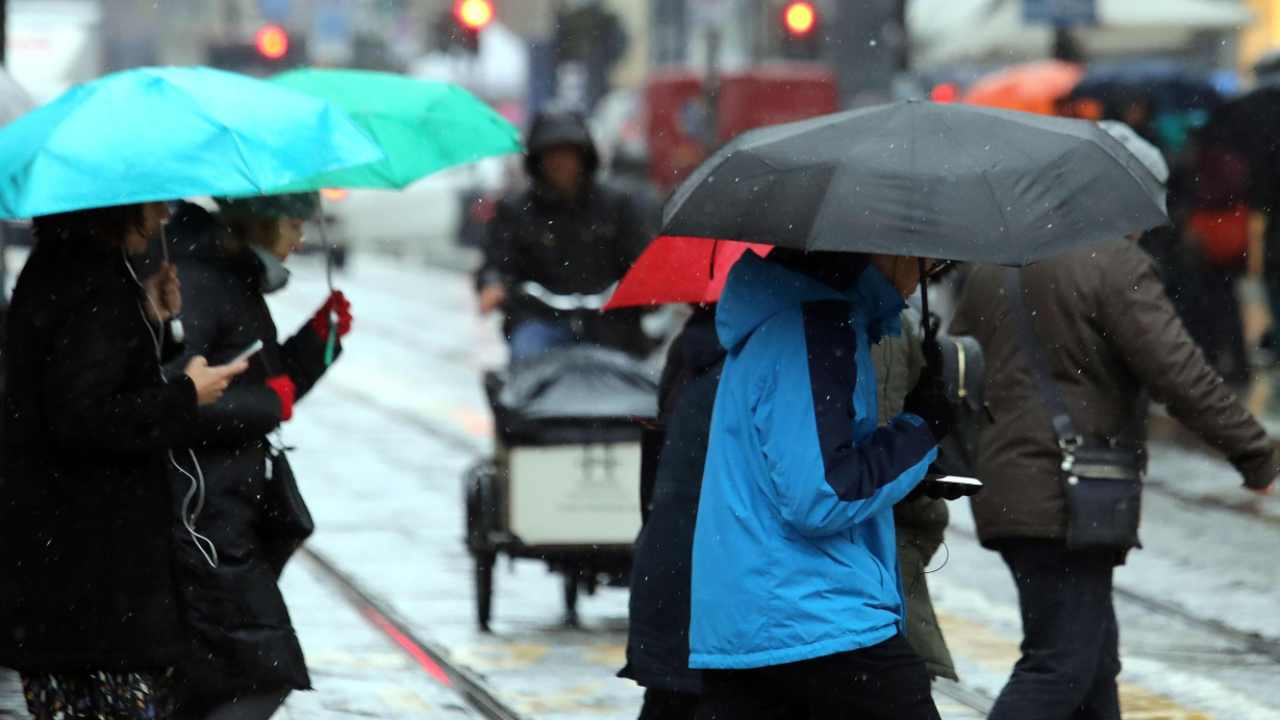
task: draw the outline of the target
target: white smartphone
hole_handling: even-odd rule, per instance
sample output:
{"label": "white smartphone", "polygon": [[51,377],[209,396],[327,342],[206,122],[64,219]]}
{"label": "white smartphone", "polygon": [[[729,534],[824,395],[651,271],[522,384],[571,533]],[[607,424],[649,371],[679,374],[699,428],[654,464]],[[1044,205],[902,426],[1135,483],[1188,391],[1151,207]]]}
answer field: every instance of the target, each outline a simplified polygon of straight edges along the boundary
{"label": "white smartphone", "polygon": [[930,476],[925,479],[928,481],[971,487],[982,488],[984,484],[976,478],[970,477],[951,475],[943,476]]}
{"label": "white smartphone", "polygon": [[263,349],[264,345],[263,340],[257,339],[246,348],[226,364],[236,364],[243,360],[247,360],[255,354],[259,352]]}

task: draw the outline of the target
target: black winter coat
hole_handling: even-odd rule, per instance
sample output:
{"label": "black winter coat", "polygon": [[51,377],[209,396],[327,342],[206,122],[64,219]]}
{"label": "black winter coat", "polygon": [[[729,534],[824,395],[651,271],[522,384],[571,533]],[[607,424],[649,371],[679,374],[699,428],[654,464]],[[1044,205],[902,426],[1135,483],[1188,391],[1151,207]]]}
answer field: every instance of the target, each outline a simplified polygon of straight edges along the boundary
{"label": "black winter coat", "polygon": [[188,648],[173,571],[172,530],[178,524],[166,469],[167,452],[194,423],[197,408],[194,384],[179,372],[169,384],[161,381],[155,343],[141,305],[142,293],[128,273],[121,249],[88,238],[40,239],[20,275],[10,309],[6,340],[8,393],[5,400],[0,525],[0,664],[30,672],[101,670],[126,671],[152,670],[172,666]]}
{"label": "black winter coat", "polygon": [[[517,325],[531,319],[555,320],[558,314],[519,294],[520,284],[532,281],[557,294],[598,294],[620,280],[652,238],[646,212],[630,197],[593,180],[599,168],[599,156],[584,119],[576,113],[543,112],[534,119],[526,143],[528,150],[524,163],[531,182],[529,189],[503,199],[497,207],[484,248],[484,259],[476,274],[477,289],[499,282],[507,288],[505,331],[509,335]],[[579,328],[583,340],[600,343],[639,355],[650,349],[640,327],[641,310],[626,309],[592,317],[588,327]],[[543,176],[542,155],[551,148],[573,146],[581,151],[585,183],[576,201],[566,200],[548,187]]]}
{"label": "black winter coat", "polygon": [[[324,340],[307,325],[282,345],[260,288],[262,265],[248,249],[232,254],[224,250],[225,231],[213,216],[195,205],[183,204],[168,227],[184,292],[185,352],[175,365],[199,353],[215,364],[228,361],[254,341],[261,338],[265,348],[251,359],[249,369],[235,380],[218,402],[199,411],[199,430],[190,445],[202,467],[206,483],[206,503],[196,525],[199,532],[211,539],[218,551],[219,566],[213,569],[198,552],[184,530],[179,529],[181,581],[196,645],[193,662],[179,666],[185,691],[212,699],[258,690],[310,687],[303,655],[277,582],[284,560],[264,535],[263,495],[267,482],[268,435],[281,424],[280,399],[265,384],[266,378],[283,373],[292,377],[301,400],[324,372]],[[180,499],[190,486],[189,478],[173,472],[174,493]],[[185,452],[178,458],[185,467],[191,464]]]}
{"label": "black winter coat", "polygon": [[[532,319],[554,320],[558,314],[518,293],[521,283],[532,281],[557,294],[598,294],[620,280],[648,243],[645,218],[631,199],[602,184],[591,184],[578,203],[566,202],[537,181],[531,189],[499,201],[484,250],[484,261],[476,276],[478,287],[500,281],[508,290],[505,324],[507,334],[522,322]],[[640,326],[641,310],[623,309],[592,317],[592,325],[584,331],[587,339],[636,354],[647,350]]]}
{"label": "black winter coat", "polygon": [[697,310],[671,348],[660,388],[661,417],[664,434],[651,494],[646,519],[635,544],[629,606],[630,618],[626,666],[619,674],[649,688],[694,694],[702,693],[701,672],[688,669],[692,544],[712,415],[725,353],[715,334],[713,309]]}

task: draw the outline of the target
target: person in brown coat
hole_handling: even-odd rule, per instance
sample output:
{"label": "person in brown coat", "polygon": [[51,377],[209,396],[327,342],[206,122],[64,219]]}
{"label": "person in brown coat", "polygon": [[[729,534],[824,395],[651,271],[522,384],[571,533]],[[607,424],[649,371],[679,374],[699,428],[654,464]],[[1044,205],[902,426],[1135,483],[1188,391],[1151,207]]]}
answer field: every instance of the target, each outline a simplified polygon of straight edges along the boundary
{"label": "person in brown coat", "polygon": [[[1066,540],[1068,513],[1060,472],[1063,457],[1037,384],[1031,358],[1021,348],[1018,317],[1013,315],[1000,268],[977,267],[967,279],[950,332],[975,336],[983,346],[988,370],[987,399],[993,421],[980,430],[979,470],[986,487],[971,501],[981,544],[1001,553],[1018,586],[1024,632],[1023,653],[989,717],[993,720],[1032,720],[1069,717],[1112,720],[1120,717],[1116,677],[1119,671],[1118,630],[1112,600],[1112,574],[1124,551],[1069,549]],[[1146,396],[1167,406],[1169,413],[1226,456],[1253,491],[1266,492],[1273,486],[1280,464],[1266,431],[1242,406],[1186,332],[1164,290],[1151,257],[1131,238],[1112,241],[1022,269],[1023,300],[1053,379],[1081,436],[1112,444],[1140,447],[1145,441]],[[1168,170],[1139,144],[1130,147],[1162,182]]]}

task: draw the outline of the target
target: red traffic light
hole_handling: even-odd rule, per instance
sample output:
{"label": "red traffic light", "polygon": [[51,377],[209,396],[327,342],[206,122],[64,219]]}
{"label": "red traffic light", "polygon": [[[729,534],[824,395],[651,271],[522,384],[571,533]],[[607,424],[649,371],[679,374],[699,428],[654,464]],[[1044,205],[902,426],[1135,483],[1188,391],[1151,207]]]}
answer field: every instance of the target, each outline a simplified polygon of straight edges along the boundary
{"label": "red traffic light", "polygon": [[477,31],[482,29],[491,23],[495,15],[492,3],[488,0],[459,0],[455,5],[455,15],[460,23],[469,30]]}
{"label": "red traffic light", "polygon": [[254,43],[259,54],[270,60],[280,60],[288,54],[289,48],[289,38],[287,32],[278,25],[268,24],[260,28],[255,35]]}
{"label": "red traffic light", "polygon": [[935,102],[940,103],[953,103],[958,102],[960,94],[958,86],[955,83],[946,82],[935,85],[930,94],[930,99]]}
{"label": "red traffic light", "polygon": [[812,2],[790,2],[784,12],[784,20],[787,31],[794,36],[806,36],[812,32],[817,23],[817,12]]}

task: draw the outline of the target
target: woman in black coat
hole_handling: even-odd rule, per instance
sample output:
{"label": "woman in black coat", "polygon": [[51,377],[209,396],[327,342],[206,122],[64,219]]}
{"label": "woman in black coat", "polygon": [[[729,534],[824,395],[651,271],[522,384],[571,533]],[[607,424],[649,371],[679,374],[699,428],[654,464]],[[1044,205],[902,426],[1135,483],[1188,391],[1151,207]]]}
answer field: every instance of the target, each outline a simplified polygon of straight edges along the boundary
{"label": "woman in black coat", "polygon": [[713,408],[725,353],[715,333],[714,307],[697,308],[670,349],[659,390],[662,437],[654,478],[642,478],[642,486],[652,481],[652,490],[641,487],[646,519],[635,544],[629,608],[630,619],[626,666],[619,674],[647,688],[640,720],[692,718],[702,691],[701,672],[688,669],[692,543]]}
{"label": "woman in black coat", "polygon": [[210,369],[202,358],[193,358],[163,379],[160,358],[175,351],[165,324],[182,306],[177,276],[167,265],[145,282],[139,282],[129,257],[143,253],[169,213],[165,204],[150,203],[67,213],[34,219],[36,244],[18,280],[8,315],[0,521],[0,663],[21,672],[29,710],[36,719],[59,717],[168,718],[172,702],[171,669],[189,649],[172,567],[176,542],[191,542],[190,537],[174,538],[178,517],[166,470],[173,447],[194,431],[198,405],[213,402],[243,365]]}
{"label": "woman in black coat", "polygon": [[[215,358],[233,357],[258,340],[264,344],[220,401],[200,411],[200,441],[191,447],[202,468],[207,491],[200,529],[216,549],[216,567],[193,546],[184,547],[179,568],[188,619],[196,639],[192,660],[179,666],[182,717],[216,717],[219,707],[234,708],[237,718],[270,717],[291,690],[311,687],[303,655],[277,582],[287,559],[310,531],[310,522],[274,433],[291,416],[294,401],[306,395],[325,371],[330,310],[341,315],[337,331],[344,334],[351,323],[345,300],[337,293],[295,334],[282,344],[263,295],[281,289],[288,277],[283,262],[302,241],[302,223],[319,208],[314,193],[221,201],[219,217],[191,204],[180,205],[168,230],[189,303],[185,314],[186,354],[203,353]],[[292,518],[281,517],[281,505],[286,492],[293,500]],[[189,478],[175,474],[175,488],[185,488]]]}

